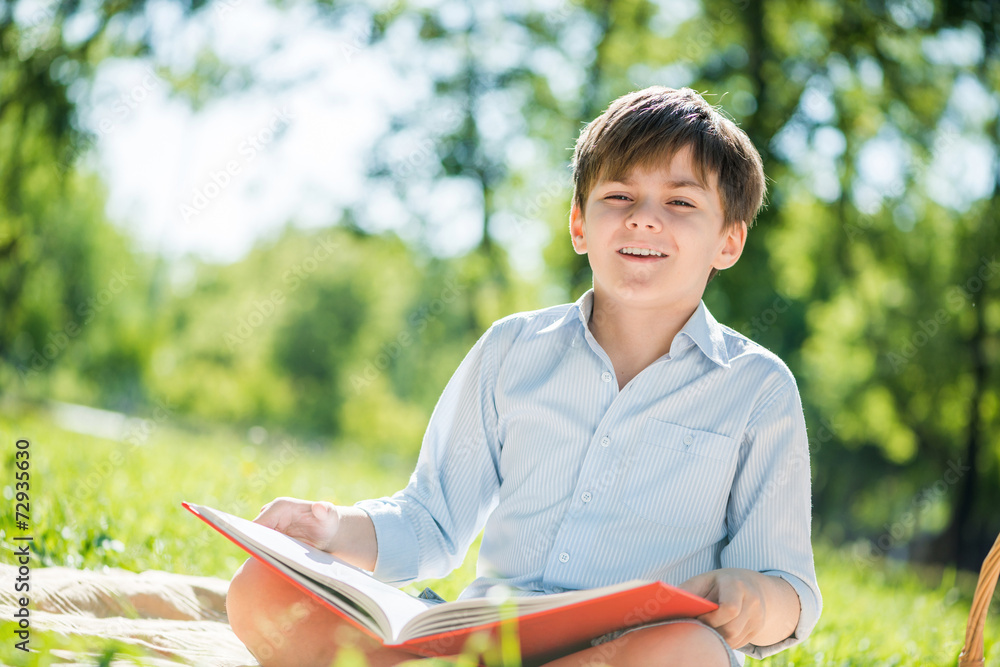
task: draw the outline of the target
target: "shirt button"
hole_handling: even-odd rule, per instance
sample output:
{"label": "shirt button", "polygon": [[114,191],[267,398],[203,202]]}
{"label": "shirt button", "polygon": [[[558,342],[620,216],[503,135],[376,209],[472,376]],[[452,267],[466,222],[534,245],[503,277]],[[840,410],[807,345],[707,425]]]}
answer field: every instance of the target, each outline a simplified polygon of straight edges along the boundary
{"label": "shirt button", "polygon": [[561,552],[558,557],[560,562],[564,563],[568,562],[569,558],[569,554],[566,552]]}
{"label": "shirt button", "polygon": [[693,437],[689,434],[684,437],[683,441],[686,446],[690,446],[693,442]]}
{"label": "shirt button", "polygon": [[610,439],[608,436],[604,436],[601,440],[600,442],[601,446],[606,447],[610,444]]}
{"label": "shirt button", "polygon": [[601,379],[605,382],[610,382],[612,379],[612,375],[610,372],[606,371],[602,374]]}
{"label": "shirt button", "polygon": [[585,503],[589,503],[592,498],[592,494],[589,492],[585,492],[581,495],[581,500]]}

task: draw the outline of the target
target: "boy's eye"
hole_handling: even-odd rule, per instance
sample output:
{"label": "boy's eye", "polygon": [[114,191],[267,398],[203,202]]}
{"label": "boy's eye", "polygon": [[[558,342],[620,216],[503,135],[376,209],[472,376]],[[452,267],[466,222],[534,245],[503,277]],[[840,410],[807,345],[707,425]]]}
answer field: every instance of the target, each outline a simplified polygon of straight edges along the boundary
{"label": "boy's eye", "polygon": [[613,194],[605,197],[605,199],[627,200],[628,200],[628,197],[624,195],[617,194]]}
{"label": "boy's eye", "polygon": [[694,207],[694,205],[689,202],[682,200],[672,200],[670,204],[674,205],[678,205],[695,208]]}

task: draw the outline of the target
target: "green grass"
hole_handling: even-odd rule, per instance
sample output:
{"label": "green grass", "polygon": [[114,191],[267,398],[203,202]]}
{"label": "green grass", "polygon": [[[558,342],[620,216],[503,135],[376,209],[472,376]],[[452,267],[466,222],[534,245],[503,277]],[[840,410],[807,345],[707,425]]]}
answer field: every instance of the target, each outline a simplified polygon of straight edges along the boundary
{"label": "green grass", "polygon": [[[135,571],[150,569],[228,578],[244,559],[245,554],[181,508],[182,499],[209,505],[251,518],[263,503],[279,495],[327,499],[340,504],[391,493],[405,484],[414,461],[374,454],[346,443],[336,450],[277,437],[258,446],[233,431],[182,429],[168,421],[155,425],[142,444],[112,441],[57,429],[45,413],[7,408],[0,412],[0,438],[5,468],[0,522],[3,562],[13,562],[14,509],[13,482],[15,439],[30,439],[31,528],[36,565],[65,565],[84,568],[119,567]],[[927,666],[956,664],[976,576],[952,571],[917,570],[892,561],[859,564],[848,549],[819,544],[816,549],[817,570],[825,604],[821,622],[808,641],[765,661],[773,666],[812,665],[849,666],[902,665]],[[32,647],[46,649],[30,656],[14,649],[10,622],[0,626],[0,662],[8,665],[49,665],[51,649],[87,651],[97,666],[135,653],[134,649],[32,630]],[[415,593],[427,584],[447,598],[453,598],[474,578],[476,543],[462,567],[446,579],[408,586]],[[992,613],[986,630],[987,664],[1000,663],[1000,619]]]}

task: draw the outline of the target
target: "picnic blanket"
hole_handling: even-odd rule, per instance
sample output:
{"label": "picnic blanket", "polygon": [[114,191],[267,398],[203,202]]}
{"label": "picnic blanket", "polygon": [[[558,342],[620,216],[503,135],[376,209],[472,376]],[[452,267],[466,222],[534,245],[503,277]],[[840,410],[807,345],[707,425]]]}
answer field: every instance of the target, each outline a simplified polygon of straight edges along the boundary
{"label": "picnic blanket", "polygon": [[[142,663],[157,666],[185,664],[218,667],[244,667],[258,664],[234,634],[227,622],[225,607],[228,580],[153,571],[139,573],[109,568],[99,571],[60,567],[32,568],[30,575],[30,630],[115,640],[136,647],[149,655]],[[94,654],[53,648],[53,664],[94,664]],[[0,588],[0,618],[13,619],[20,594],[11,585]],[[17,567],[0,564],[0,580],[13,582],[17,574]],[[134,658],[113,661],[112,665],[135,665]]]}

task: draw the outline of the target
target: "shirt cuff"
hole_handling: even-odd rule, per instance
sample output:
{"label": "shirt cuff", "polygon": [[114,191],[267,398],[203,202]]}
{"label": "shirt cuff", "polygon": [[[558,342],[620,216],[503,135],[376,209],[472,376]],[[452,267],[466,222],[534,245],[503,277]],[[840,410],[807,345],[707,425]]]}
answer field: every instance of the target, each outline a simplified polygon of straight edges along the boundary
{"label": "shirt cuff", "polygon": [[821,612],[821,601],[813,588],[797,576],[778,570],[768,570],[761,573],[778,577],[786,581],[793,587],[797,594],[800,602],[800,614],[798,623],[792,635],[784,640],[767,646],[758,646],[749,643],[738,650],[753,658],[761,659],[777,653],[802,641],[808,637],[817,623]]}
{"label": "shirt cuff", "polygon": [[358,501],[355,506],[366,512],[374,524],[377,544],[377,556],[373,576],[382,582],[400,586],[415,580],[418,573],[418,542],[411,523],[404,517],[401,506],[389,498]]}

